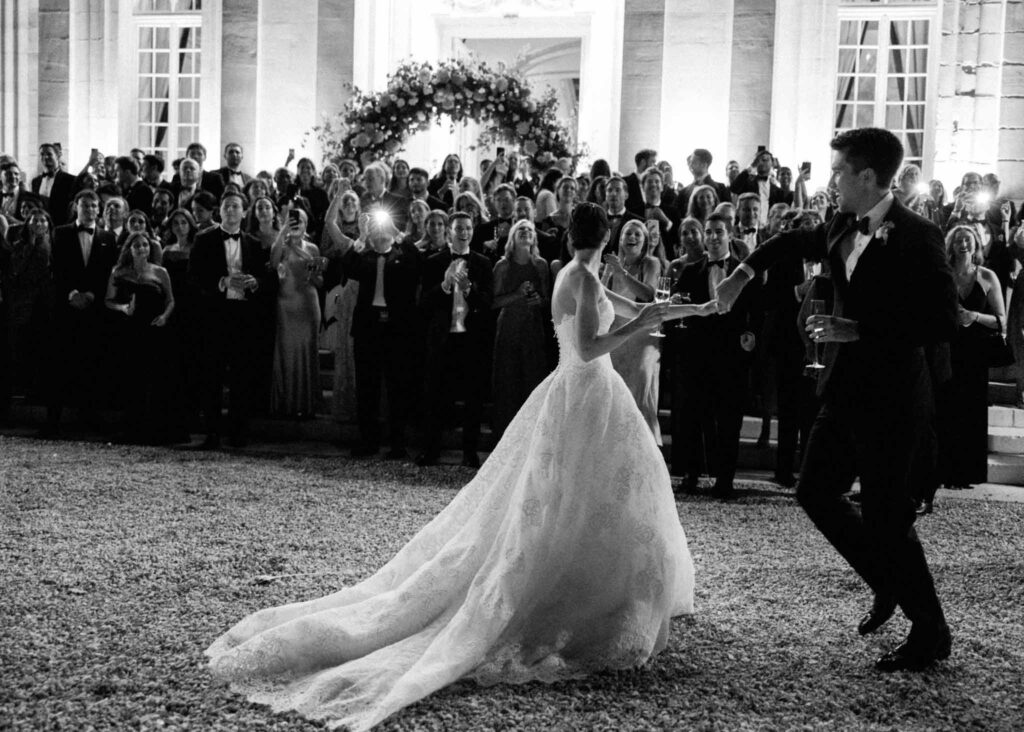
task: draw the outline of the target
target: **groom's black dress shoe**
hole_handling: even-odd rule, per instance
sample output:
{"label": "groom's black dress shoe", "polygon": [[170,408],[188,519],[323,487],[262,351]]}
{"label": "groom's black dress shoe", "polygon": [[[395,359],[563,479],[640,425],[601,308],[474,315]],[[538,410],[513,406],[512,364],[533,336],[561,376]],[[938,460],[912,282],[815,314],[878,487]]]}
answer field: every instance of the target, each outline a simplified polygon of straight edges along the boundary
{"label": "groom's black dress shoe", "polygon": [[951,652],[951,635],[948,627],[944,623],[939,629],[926,632],[916,632],[913,628],[907,640],[878,659],[875,664],[876,669],[884,672],[907,671],[920,671],[937,661],[947,659]]}
{"label": "groom's black dress shoe", "polygon": [[895,611],[897,604],[895,600],[889,598],[885,599],[876,596],[871,609],[868,613],[863,616],[858,625],[858,634],[865,635],[872,633],[883,625],[891,618]]}

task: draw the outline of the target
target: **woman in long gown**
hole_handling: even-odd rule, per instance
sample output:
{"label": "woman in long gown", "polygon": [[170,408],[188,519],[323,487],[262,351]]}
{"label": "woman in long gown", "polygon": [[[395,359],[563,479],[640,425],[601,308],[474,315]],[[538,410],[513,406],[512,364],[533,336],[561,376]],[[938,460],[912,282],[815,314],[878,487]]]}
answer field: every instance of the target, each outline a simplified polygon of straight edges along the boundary
{"label": "woman in long gown", "polygon": [[[711,313],[715,305],[638,305],[602,289],[596,275],[602,249],[610,237],[605,210],[585,203],[575,211],[571,234],[579,249],[555,283],[552,310],[560,345],[560,365],[530,396],[477,476],[387,564],[367,580],[320,599],[262,610],[244,619],[209,646],[212,672],[255,701],[355,730],[366,730],[400,709],[457,680],[468,677],[484,684],[577,678],[601,669],[637,667],[666,646],[672,616],[693,612],[694,569],[672,495],[668,470],[631,394],[612,367],[608,354],[637,334],[647,333],[667,318]],[[634,316],[624,326],[609,332],[615,311]]]}
{"label": "woman in long gown", "polygon": [[180,387],[181,383],[174,335],[167,326],[176,305],[169,272],[155,263],[157,249],[149,235],[141,232],[130,234],[124,244],[117,264],[110,274],[105,301],[106,308],[120,314],[119,332],[125,355],[121,373],[126,383],[126,408],[123,440],[145,444],[161,444],[187,440]]}
{"label": "woman in long gown", "polygon": [[[661,270],[661,262],[651,254],[647,229],[643,221],[628,221],[622,226],[618,254],[606,255],[605,286],[614,292],[638,303],[652,302]],[[662,444],[658,413],[661,350],[658,337],[649,334],[637,336],[611,354],[612,364],[623,379],[633,395],[658,444]],[[621,318],[617,318],[617,323],[621,324]]]}
{"label": "woman in long gown", "polygon": [[548,373],[544,321],[550,299],[550,278],[548,264],[538,253],[536,232],[532,221],[520,220],[510,230],[504,256],[496,264],[493,271],[494,287],[493,307],[499,311],[496,328],[492,374],[493,411],[492,416],[493,430],[499,438],[527,398]]}
{"label": "woman in long gown", "polygon": [[327,213],[322,244],[322,253],[330,262],[325,273],[325,286],[327,293],[325,308],[326,336],[325,340],[334,353],[334,373],[331,412],[337,422],[341,423],[354,421],[356,417],[356,390],[354,346],[351,334],[352,319],[359,292],[359,283],[354,279],[345,279],[342,272],[341,261],[342,243],[348,240],[358,241],[360,236],[358,221],[360,214],[359,195],[352,190],[338,186]]}
{"label": "woman in long gown", "polygon": [[318,246],[305,239],[308,218],[305,211],[295,207],[287,212],[287,222],[272,249],[271,265],[276,268],[280,284],[277,299],[276,333],[271,394],[271,413],[277,416],[312,418],[320,397],[318,336],[321,317],[317,288],[322,285],[322,269]]}
{"label": "woman in long gown", "polygon": [[[961,489],[987,480],[988,428],[988,364],[986,360],[986,341],[993,332],[1002,330],[1006,318],[1000,283],[993,271],[981,266],[980,243],[974,227],[956,226],[946,235],[947,251],[957,284],[959,300],[957,332],[950,344],[952,378],[938,388],[939,478],[946,487]],[[933,496],[924,496],[930,511]]]}

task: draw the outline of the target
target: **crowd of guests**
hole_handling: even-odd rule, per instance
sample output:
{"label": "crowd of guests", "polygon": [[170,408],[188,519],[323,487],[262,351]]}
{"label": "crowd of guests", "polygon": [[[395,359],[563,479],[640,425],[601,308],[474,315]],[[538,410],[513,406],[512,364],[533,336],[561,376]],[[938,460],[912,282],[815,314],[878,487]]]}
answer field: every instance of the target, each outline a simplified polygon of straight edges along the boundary
{"label": "crowd of guests", "polygon": [[[233,142],[223,148],[223,167],[208,170],[206,147],[195,142],[172,164],[136,148],[125,156],[104,156],[96,149],[78,175],[66,171],[59,144],[39,146],[39,174],[30,179],[11,156],[0,156],[0,415],[17,395],[47,406],[46,436],[59,434],[63,409],[73,405],[87,416],[112,407],[124,410],[123,440],[180,443],[193,431],[205,432],[204,448],[244,444],[254,413],[306,419],[321,409],[320,352],[334,352],[331,412],[341,421],[357,421],[361,438],[351,454],[407,459],[407,438],[420,431],[418,464],[437,462],[444,428],[461,422],[464,465],[476,467],[482,421],[500,436],[533,388],[557,365],[549,307],[554,278],[573,253],[567,232],[574,207],[583,200],[603,206],[612,226],[601,275],[606,288],[642,303],[666,296],[697,304],[714,299],[714,286],[769,237],[788,229],[823,225],[834,211],[831,189],[807,190],[811,166],[783,167],[770,151],[759,148],[745,168],[729,160],[722,183],[711,178],[712,153],[698,148],[688,156],[686,182],[650,148],[635,154],[635,170],[620,175],[603,159],[580,171],[572,159],[501,152],[472,176],[452,153],[435,173],[401,160],[331,160],[319,168],[308,157],[253,176],[244,170],[244,150]],[[761,418],[761,443],[767,446],[772,416],[778,417],[776,481],[791,487],[800,447],[816,412],[812,346],[800,325],[816,302],[829,300],[827,263],[797,262],[771,269],[728,313],[687,320],[629,344],[611,358],[660,442],[659,408],[671,406],[671,468],[692,491],[700,474],[711,474],[718,494],[730,495],[744,414]],[[925,511],[937,486],[963,487],[986,480],[987,372],[1004,337],[1019,364],[1024,353],[1024,297],[1011,297],[1024,255],[1024,232],[1014,203],[1000,196],[998,177],[968,172],[949,196],[939,180],[924,181],[917,165],[905,165],[892,182],[892,196],[945,231],[947,255],[960,291],[960,328],[955,339],[931,356],[936,407],[931,449],[938,451],[938,472],[920,477]],[[1018,377],[1018,396],[1024,406],[1024,378]]]}

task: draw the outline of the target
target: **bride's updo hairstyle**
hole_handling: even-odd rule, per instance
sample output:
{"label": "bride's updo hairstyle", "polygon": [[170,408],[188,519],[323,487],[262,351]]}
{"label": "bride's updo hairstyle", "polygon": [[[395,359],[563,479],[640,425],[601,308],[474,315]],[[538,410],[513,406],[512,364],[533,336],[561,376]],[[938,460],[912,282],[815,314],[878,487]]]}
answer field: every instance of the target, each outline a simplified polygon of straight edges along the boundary
{"label": "bride's updo hairstyle", "polygon": [[611,229],[605,209],[597,204],[589,202],[585,202],[577,205],[572,213],[568,234],[573,247],[577,250],[594,249],[602,245],[606,233]]}

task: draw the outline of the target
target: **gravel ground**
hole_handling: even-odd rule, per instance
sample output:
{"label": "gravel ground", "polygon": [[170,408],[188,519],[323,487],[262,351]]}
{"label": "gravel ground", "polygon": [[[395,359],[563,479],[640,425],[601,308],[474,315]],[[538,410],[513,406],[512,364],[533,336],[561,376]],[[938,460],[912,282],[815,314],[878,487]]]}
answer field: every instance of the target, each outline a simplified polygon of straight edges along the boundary
{"label": "gravel ground", "polygon": [[[0,557],[0,729],[133,729],[252,730],[317,729],[319,725],[253,705],[212,684],[201,651],[243,615],[265,606],[318,596],[369,575],[447,502],[471,474],[465,469],[308,458],[260,457],[0,438]],[[901,618],[867,640],[855,635],[856,621],[871,601],[867,591],[808,522],[789,495],[751,483],[743,499],[727,506],[700,496],[677,502],[697,567],[697,615],[676,621],[668,649],[641,670],[601,674],[581,682],[483,689],[467,682],[449,688],[391,718],[381,729],[683,729],[716,730],[793,729],[1019,729],[1024,726],[1024,566],[1024,504],[945,498],[920,529],[955,636],[951,660],[924,674],[879,675],[870,662],[905,635],[909,625]]]}

